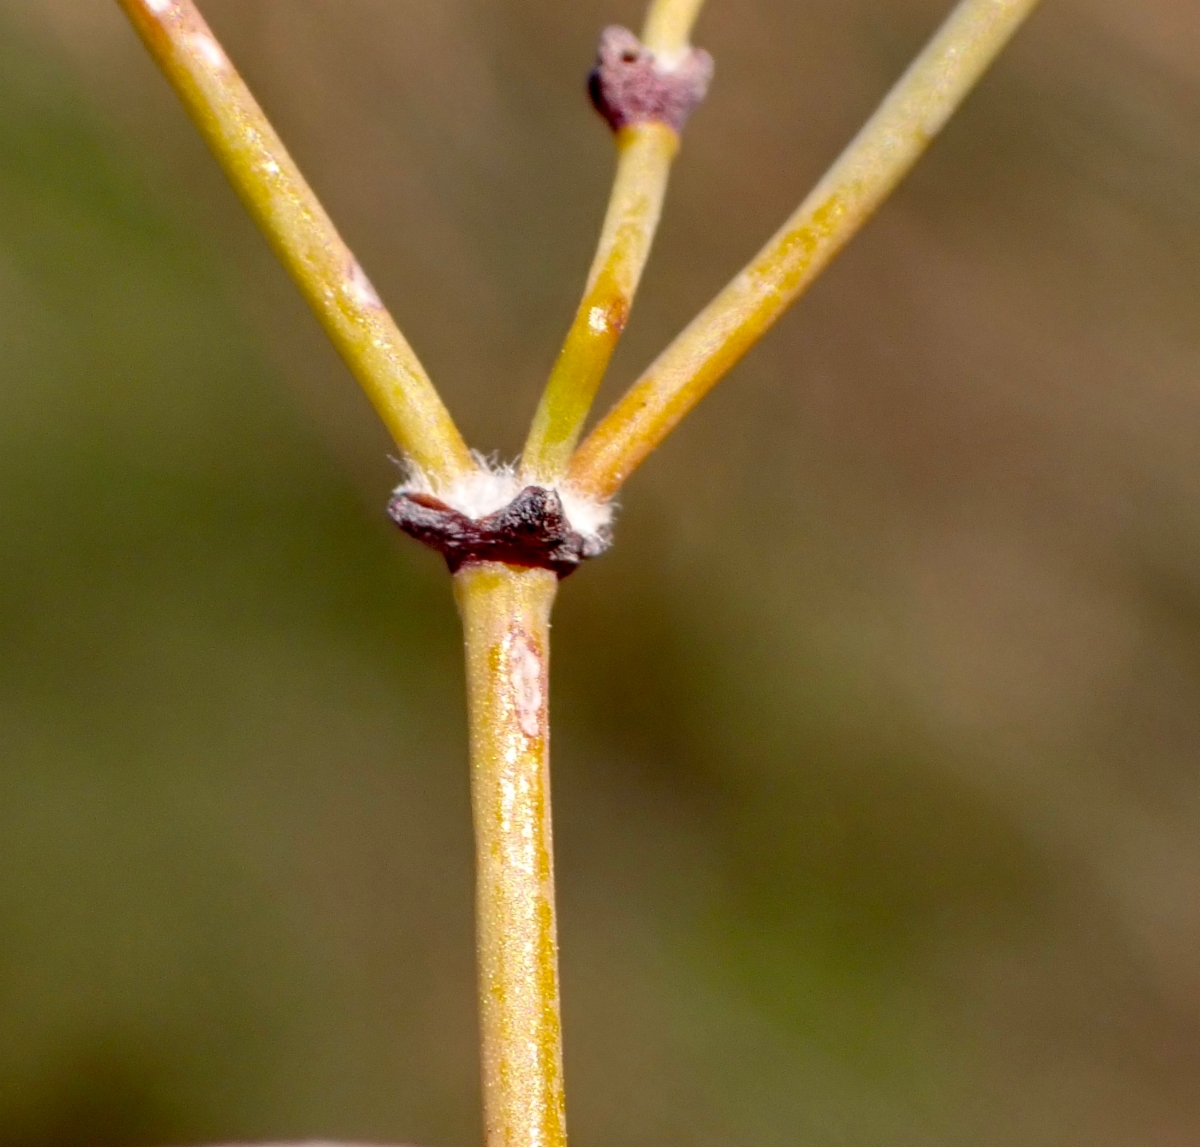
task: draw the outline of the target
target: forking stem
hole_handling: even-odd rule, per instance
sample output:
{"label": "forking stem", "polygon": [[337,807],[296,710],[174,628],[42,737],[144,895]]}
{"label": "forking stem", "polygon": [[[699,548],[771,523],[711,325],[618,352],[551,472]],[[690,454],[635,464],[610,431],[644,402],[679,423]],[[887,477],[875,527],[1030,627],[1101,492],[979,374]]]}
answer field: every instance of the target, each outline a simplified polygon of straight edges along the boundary
{"label": "forking stem", "polygon": [[858,231],[911,168],[1039,0],[962,0],[820,183],[758,255],[673,342],[594,429],[572,458],[566,480],[575,490],[606,501],[708,391],[743,357]]}
{"label": "forking stem", "polygon": [[[909,169],[1038,0],[964,0],[810,197],[756,258],[666,351],[567,462],[633,299],[659,217],[678,134],[663,122],[632,124],[618,132],[619,162],[612,202],[583,302],[532,429],[521,476],[553,484],[563,475],[576,492],[604,501],[813,280]],[[477,868],[477,938],[485,1124],[488,1147],[566,1147],[550,799],[548,690],[550,615],[559,579],[551,570],[469,560],[454,574],[455,593],[464,624]],[[423,369],[191,0],[119,0],[245,203],[404,451],[433,482],[448,484],[476,469],[472,457]],[[652,0],[644,33],[644,46],[663,57],[683,52],[704,0]]]}

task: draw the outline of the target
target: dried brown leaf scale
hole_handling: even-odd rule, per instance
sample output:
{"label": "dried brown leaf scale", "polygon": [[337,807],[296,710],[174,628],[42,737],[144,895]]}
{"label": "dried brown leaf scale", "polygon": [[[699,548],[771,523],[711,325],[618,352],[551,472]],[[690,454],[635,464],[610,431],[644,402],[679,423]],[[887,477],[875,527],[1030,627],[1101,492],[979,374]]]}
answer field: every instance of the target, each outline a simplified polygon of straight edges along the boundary
{"label": "dried brown leaf scale", "polygon": [[605,552],[611,540],[607,532],[597,537],[587,537],[572,529],[558,492],[538,486],[527,486],[504,508],[477,520],[470,517],[428,493],[399,492],[389,501],[388,514],[404,533],[442,553],[452,573],[468,562],[498,562],[521,567],[550,569],[564,579],[585,560]]}

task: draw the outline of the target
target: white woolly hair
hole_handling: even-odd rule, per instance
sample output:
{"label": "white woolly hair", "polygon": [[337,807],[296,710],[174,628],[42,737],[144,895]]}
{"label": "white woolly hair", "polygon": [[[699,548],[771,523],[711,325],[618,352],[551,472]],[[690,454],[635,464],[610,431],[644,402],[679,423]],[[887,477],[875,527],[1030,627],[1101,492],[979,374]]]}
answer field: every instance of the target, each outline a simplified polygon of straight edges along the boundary
{"label": "white woolly hair", "polygon": [[[411,462],[407,464],[405,481],[396,488],[396,494],[424,493],[435,497],[475,521],[506,507],[528,483],[519,479],[515,464],[499,462],[475,452],[477,467],[446,485],[434,482],[418,467]],[[585,538],[596,539],[613,520],[614,508],[611,502],[601,502],[580,493],[565,485],[549,486],[558,493],[571,528]]]}

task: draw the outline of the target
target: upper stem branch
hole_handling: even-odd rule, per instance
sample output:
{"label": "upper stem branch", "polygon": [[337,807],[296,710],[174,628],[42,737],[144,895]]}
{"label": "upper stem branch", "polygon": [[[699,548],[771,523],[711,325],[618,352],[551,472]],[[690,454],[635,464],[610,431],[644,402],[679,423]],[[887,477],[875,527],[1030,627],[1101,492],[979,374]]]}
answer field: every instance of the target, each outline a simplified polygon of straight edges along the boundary
{"label": "upper stem branch", "polygon": [[522,454],[522,477],[528,481],[554,484],[565,472],[592,403],[625,326],[660,218],[672,161],[680,142],[674,130],[665,124],[652,122],[629,125],[617,133],[618,166],[606,218],[583,298],[542,397]]}
{"label": "upper stem branch", "polygon": [[[583,297],[540,402],[522,454],[521,474],[524,480],[554,485],[565,473],[596,394],[627,321],[659,223],[682,122],[666,122],[661,118],[635,118],[631,109],[601,109],[615,129],[618,165],[606,217]],[[593,79],[603,84],[603,68],[621,66],[613,58],[613,33],[628,40],[620,54],[631,64],[633,51],[651,63],[657,82],[682,66],[695,72],[697,62],[686,60],[690,33],[705,0],[654,0],[648,12],[643,44],[623,29],[607,29],[601,42],[601,62]],[[694,100],[702,98],[712,64],[705,53],[691,53],[703,59],[703,77]],[[688,87],[684,70],[665,82]]]}
{"label": "upper stem branch", "polygon": [[688,46],[692,29],[706,0],[654,0],[648,11],[641,40],[653,51],[668,53],[678,51]]}
{"label": "upper stem branch", "polygon": [[286,267],[401,449],[434,481],[447,483],[474,467],[471,455],[429,378],[262,111],[191,0],[118,0],[276,253]]}
{"label": "upper stem branch", "polygon": [[1038,0],[963,0],[821,182],[759,254],[676,339],[588,436],[571,461],[567,479],[575,489],[600,499],[610,498],[639,464],[769,328],[853,236],[916,161],[1035,5]]}

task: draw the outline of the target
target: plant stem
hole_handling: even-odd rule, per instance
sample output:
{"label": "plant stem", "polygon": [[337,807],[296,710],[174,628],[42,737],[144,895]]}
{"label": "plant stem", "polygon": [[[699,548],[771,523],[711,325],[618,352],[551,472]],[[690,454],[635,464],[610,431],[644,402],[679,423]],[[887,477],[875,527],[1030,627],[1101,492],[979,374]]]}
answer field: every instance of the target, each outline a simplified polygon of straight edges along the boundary
{"label": "plant stem", "polygon": [[286,267],[401,449],[436,483],[447,483],[473,469],[475,462],[429,378],[262,111],[191,0],[118,0],[275,252]]}
{"label": "plant stem", "polygon": [[688,46],[692,29],[704,4],[704,0],[654,0],[648,12],[642,36],[643,43],[653,51],[667,53],[681,50]]}
{"label": "plant stem", "polygon": [[618,166],[604,226],[582,300],[539,405],[522,454],[522,477],[527,481],[552,486],[565,472],[594,398],[627,320],[661,215],[671,164],[680,143],[675,131],[666,124],[651,122],[632,125],[617,132]]}
{"label": "plant stem", "polygon": [[918,159],[1011,36],[1035,7],[1038,0],[963,0],[821,182],[761,252],[673,342],[589,435],[571,461],[567,479],[576,490],[599,499],[609,499],[643,460],[770,327],[854,235]]}
{"label": "plant stem", "polygon": [[484,1114],[487,1147],[566,1147],[565,1108],[562,1072],[549,767],[548,673],[550,614],[559,580],[551,571],[472,562],[455,574],[455,593],[464,625],[477,871],[477,937]]}
{"label": "plant stem", "polygon": [[[617,133],[618,165],[604,224],[581,303],[536,412],[522,455],[521,476],[526,481],[553,486],[565,473],[596,394],[627,321],[660,220],[672,163],[680,144],[679,135],[665,123],[649,122],[628,125]],[[654,0],[648,11],[642,39],[646,49],[666,55],[684,51],[705,0]]]}

